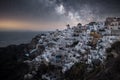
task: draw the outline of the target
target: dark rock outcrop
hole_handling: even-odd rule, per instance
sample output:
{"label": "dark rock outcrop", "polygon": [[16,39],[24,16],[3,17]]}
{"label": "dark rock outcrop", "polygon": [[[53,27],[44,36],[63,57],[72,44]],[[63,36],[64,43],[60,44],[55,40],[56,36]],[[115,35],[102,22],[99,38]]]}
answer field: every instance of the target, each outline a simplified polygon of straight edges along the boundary
{"label": "dark rock outcrop", "polygon": [[71,69],[65,72],[65,80],[84,80],[85,76],[85,72],[86,72],[87,65],[83,63],[76,63]]}
{"label": "dark rock outcrop", "polygon": [[[24,80],[24,75],[28,73],[30,70],[29,65],[23,62],[26,60],[32,60],[30,59],[34,58],[34,54],[29,56],[26,56],[26,54],[30,54],[30,51],[35,48],[36,44],[37,44],[38,40],[40,37],[41,36],[35,36],[37,37],[33,38],[31,42],[27,44],[14,45],[10,45],[6,47],[1,47],[0,50],[0,73],[1,71],[0,78],[2,80]],[[39,49],[40,47],[39,52],[39,53],[43,53],[41,52],[45,49],[44,48],[43,46],[38,46]]]}
{"label": "dark rock outcrop", "polygon": [[97,73],[90,79],[87,80],[120,80],[120,41],[118,41],[116,42],[110,46],[112,47],[107,49],[107,54],[108,54],[106,62],[105,67],[104,69]]}
{"label": "dark rock outcrop", "polygon": [[26,49],[27,51],[27,44],[22,44],[17,46],[15,45],[11,45],[5,48],[0,48],[0,73],[1,71],[0,78],[2,80],[22,80],[24,79],[24,75],[28,72],[29,68],[27,64],[23,63],[23,62],[26,58],[24,54],[25,52]]}

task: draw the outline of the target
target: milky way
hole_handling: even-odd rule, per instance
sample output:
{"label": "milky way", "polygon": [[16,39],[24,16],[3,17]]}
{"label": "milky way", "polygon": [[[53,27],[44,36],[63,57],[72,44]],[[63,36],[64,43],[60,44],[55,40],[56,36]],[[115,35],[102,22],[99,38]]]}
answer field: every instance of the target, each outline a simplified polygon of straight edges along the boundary
{"label": "milky way", "polygon": [[65,24],[69,23],[72,24],[77,24],[79,22],[83,24],[85,24],[92,21],[98,21],[105,20],[106,17],[111,16],[119,17],[120,15],[120,1],[118,0],[0,0],[0,16],[1,20],[3,18],[11,19],[10,18],[20,19],[24,19],[30,21],[28,20],[35,21],[40,21],[48,23],[58,23],[58,21],[60,25],[62,23]]}

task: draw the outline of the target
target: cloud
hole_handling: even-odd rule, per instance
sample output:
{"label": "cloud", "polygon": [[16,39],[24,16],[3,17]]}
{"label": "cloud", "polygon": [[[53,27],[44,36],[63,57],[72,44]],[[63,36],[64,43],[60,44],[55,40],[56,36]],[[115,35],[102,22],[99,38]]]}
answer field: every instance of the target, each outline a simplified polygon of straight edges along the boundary
{"label": "cloud", "polygon": [[65,10],[63,5],[62,4],[58,6],[55,8],[55,9],[58,14],[65,14],[66,11]]}

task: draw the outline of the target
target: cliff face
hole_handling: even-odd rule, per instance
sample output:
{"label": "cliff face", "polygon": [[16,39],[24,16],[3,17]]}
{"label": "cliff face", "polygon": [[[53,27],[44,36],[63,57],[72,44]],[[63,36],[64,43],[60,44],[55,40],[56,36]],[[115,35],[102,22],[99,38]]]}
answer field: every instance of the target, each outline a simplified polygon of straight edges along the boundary
{"label": "cliff face", "polygon": [[2,73],[0,76],[2,80],[118,80],[120,79],[119,74],[120,76],[119,62],[120,64],[120,44],[118,36],[106,36],[110,30],[102,27],[103,31],[100,31],[101,27],[97,27],[96,23],[95,26],[90,25],[83,30],[81,27],[75,27],[66,29],[62,31],[57,30],[53,32],[49,32],[35,36],[30,43],[26,44],[16,45],[11,45],[5,48],[0,48],[0,70]]}
{"label": "cliff face", "polygon": [[0,48],[0,66],[1,64],[0,68],[0,72],[1,72],[0,76],[1,80],[23,80],[24,79],[23,75],[24,77],[25,73],[27,73],[29,67],[27,66],[28,65],[22,62],[25,60],[24,49],[28,48],[27,47],[27,44],[23,44],[21,45],[17,45],[19,46],[13,45],[11,45],[5,48]]}
{"label": "cliff face", "polygon": [[107,58],[106,63],[103,69],[91,77],[92,78],[88,80],[120,80],[120,75],[119,77],[120,73],[120,41],[113,43],[110,48],[109,48],[106,50],[107,54]]}
{"label": "cliff face", "polygon": [[24,75],[28,73],[30,70],[30,68],[28,64],[24,63],[25,60],[30,60],[37,56],[37,55],[34,54],[29,56],[25,55],[28,53],[29,55],[30,50],[34,49],[34,48],[37,43],[36,44],[37,40],[37,35],[36,37],[32,39],[30,43],[26,44],[14,45],[10,45],[6,47],[1,47],[0,50],[0,73],[1,71],[0,78],[2,80],[24,80]]}
{"label": "cliff face", "polygon": [[[99,64],[95,65],[95,67],[91,72],[87,72],[87,65],[82,63],[78,63],[72,66],[70,70],[69,70],[63,74],[61,73],[62,76],[64,76],[60,79],[71,80],[120,80],[120,52],[119,54],[120,48],[120,42],[115,42],[115,43],[111,45],[111,47],[107,49],[107,58],[104,66],[102,66]],[[24,80],[24,75],[28,73],[30,71],[30,67],[25,63],[23,61],[29,58],[25,56],[25,51],[28,46],[28,44],[23,44],[21,45],[17,45],[19,46],[13,45],[9,46],[5,48],[0,48],[0,69],[1,73],[0,76],[1,80]],[[49,64],[49,66],[45,64],[42,64],[39,68],[35,75],[32,79],[33,80],[37,80],[41,79],[42,74],[45,74],[46,72],[55,71],[58,69],[60,69],[60,67],[54,66]]]}

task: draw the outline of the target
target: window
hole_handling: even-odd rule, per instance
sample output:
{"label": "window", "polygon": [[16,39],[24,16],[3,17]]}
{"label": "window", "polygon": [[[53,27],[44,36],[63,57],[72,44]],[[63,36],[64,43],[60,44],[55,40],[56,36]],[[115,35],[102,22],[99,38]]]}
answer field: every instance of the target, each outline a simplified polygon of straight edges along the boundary
{"label": "window", "polygon": [[117,28],[120,29],[120,26]]}

